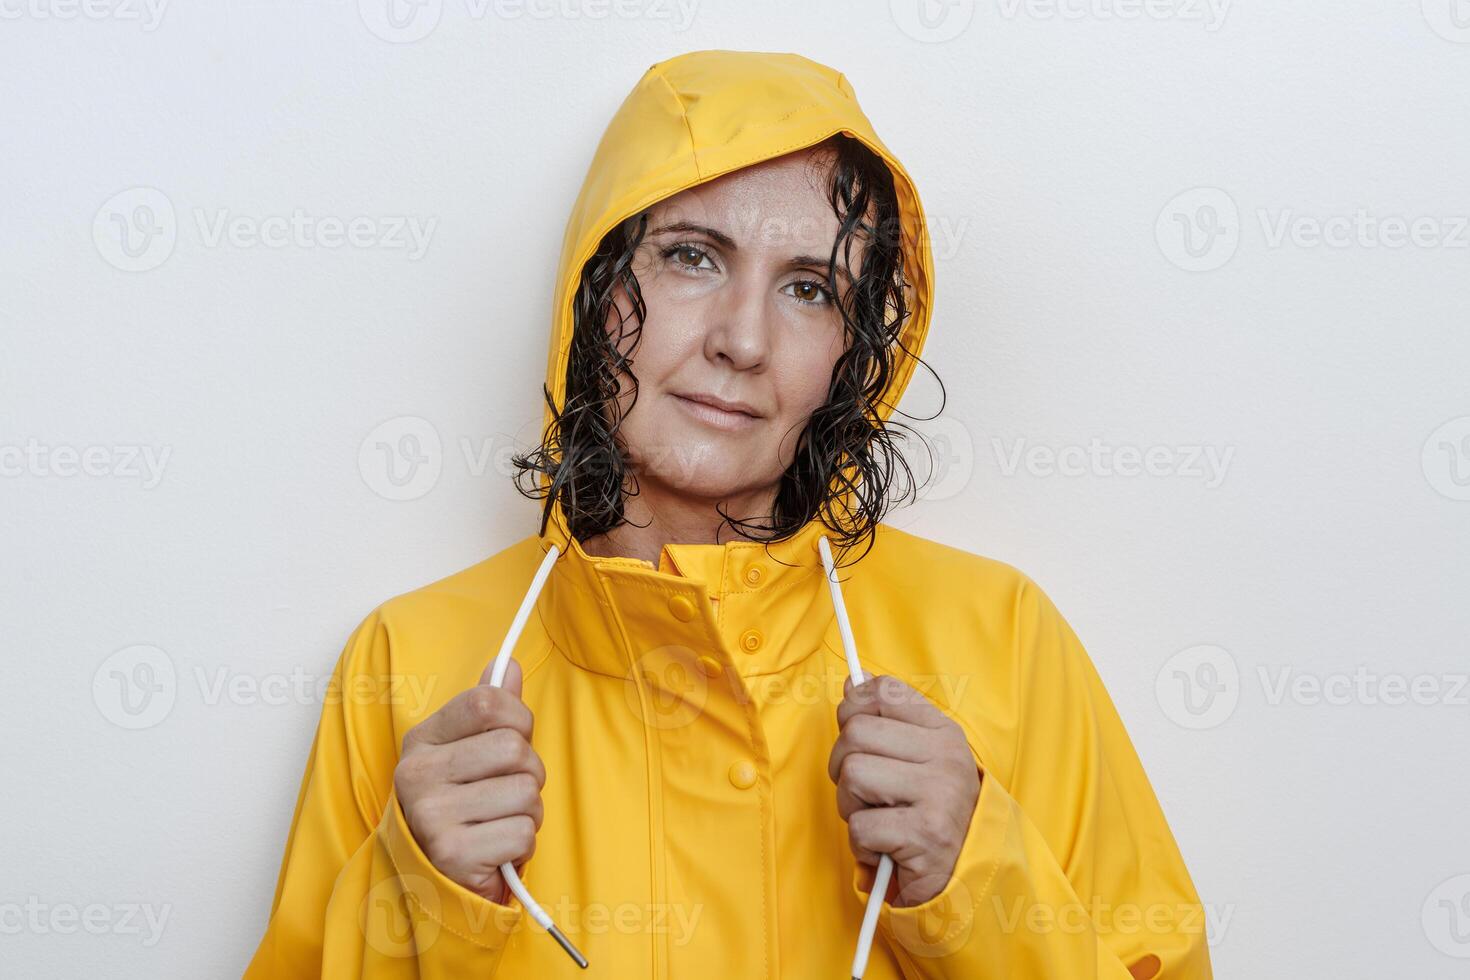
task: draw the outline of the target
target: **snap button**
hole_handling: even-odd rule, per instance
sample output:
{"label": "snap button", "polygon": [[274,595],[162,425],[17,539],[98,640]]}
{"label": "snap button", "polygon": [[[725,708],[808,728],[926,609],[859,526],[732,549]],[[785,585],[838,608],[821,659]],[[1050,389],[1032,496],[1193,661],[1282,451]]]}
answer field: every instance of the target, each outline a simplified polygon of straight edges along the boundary
{"label": "snap button", "polygon": [[668,601],[668,607],[672,615],[680,621],[687,622],[693,619],[696,612],[694,604],[685,595],[672,595]]}
{"label": "snap button", "polygon": [[762,565],[758,564],[753,564],[745,571],[745,579],[751,586],[758,585],[761,581],[764,574],[764,569]]}
{"label": "snap button", "polygon": [[763,641],[763,636],[758,630],[751,629],[744,632],[740,639],[742,648],[748,653],[752,653],[759,649]]}
{"label": "snap button", "polygon": [[758,774],[755,765],[749,760],[742,759],[733,764],[729,770],[729,779],[732,785],[739,789],[747,789],[754,785],[758,778]]}
{"label": "snap button", "polygon": [[723,671],[722,665],[713,657],[706,655],[701,655],[696,662],[698,667],[705,675],[712,678],[716,678],[722,675]]}

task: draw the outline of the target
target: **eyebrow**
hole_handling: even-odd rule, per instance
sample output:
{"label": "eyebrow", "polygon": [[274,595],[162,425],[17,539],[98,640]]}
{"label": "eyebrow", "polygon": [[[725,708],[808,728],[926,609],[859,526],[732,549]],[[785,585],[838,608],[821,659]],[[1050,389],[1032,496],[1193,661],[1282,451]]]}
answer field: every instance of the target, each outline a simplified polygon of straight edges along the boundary
{"label": "eyebrow", "polygon": [[[738,245],[727,235],[711,227],[688,221],[679,221],[663,225],[647,234],[652,236],[670,233],[692,233],[705,235],[722,247],[730,251],[738,251]],[[830,257],[811,254],[803,254],[791,258],[788,262],[788,267],[815,266],[824,269],[828,268]],[[839,264],[836,270],[841,279],[852,279],[848,272]]]}
{"label": "eyebrow", "polygon": [[688,221],[679,221],[664,225],[650,232],[650,236],[668,233],[693,233],[706,235],[722,247],[732,251],[738,250],[737,243],[727,235],[713,228]]}

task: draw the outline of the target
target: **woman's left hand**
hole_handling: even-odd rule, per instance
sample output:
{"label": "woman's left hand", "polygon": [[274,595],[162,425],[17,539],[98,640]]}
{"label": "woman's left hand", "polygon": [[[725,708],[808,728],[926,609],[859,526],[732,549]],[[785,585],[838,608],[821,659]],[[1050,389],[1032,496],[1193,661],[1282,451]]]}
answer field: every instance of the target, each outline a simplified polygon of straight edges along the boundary
{"label": "woman's left hand", "polygon": [[875,867],[883,853],[891,855],[896,867],[888,898],[892,906],[918,906],[941,892],[950,879],[978,799],[982,775],[960,727],[915,689],[895,676],[880,675],[854,686],[848,678],[838,713],[839,736],[829,758],[829,775],[837,786],[839,812],[848,825],[850,845],[858,862]]}

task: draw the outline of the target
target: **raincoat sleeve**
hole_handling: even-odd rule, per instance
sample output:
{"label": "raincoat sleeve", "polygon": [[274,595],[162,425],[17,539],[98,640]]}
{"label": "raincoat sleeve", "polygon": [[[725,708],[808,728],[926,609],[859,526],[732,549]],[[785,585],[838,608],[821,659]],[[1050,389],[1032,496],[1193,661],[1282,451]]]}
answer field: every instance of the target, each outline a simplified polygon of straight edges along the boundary
{"label": "raincoat sleeve", "polygon": [[392,788],[399,743],[391,712],[407,687],[394,673],[390,655],[390,630],[380,609],[368,617],[352,635],[334,670],[298,796],[266,930],[244,980],[327,977],[436,978],[494,976],[504,946],[523,910],[488,901],[447,878],[427,859],[412,836]]}
{"label": "raincoat sleeve", "polygon": [[[1070,980],[1211,980],[1204,911],[1159,804],[1113,704],[1082,645],[1046,595],[1023,575],[1014,598],[1011,671],[1016,690],[1015,753],[983,773],[979,798],[953,873],[941,892],[920,905],[896,908],[883,905],[879,928],[911,980],[1002,980],[1017,976],[1064,977]],[[967,717],[963,698],[950,713],[970,735],[983,727]],[[859,865],[853,886],[865,903],[873,871]]]}

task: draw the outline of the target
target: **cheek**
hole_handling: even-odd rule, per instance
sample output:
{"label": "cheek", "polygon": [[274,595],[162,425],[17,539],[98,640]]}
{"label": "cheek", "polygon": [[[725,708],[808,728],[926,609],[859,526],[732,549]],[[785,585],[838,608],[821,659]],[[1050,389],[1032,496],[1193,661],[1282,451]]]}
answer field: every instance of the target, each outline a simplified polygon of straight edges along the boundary
{"label": "cheek", "polygon": [[659,352],[664,345],[658,336],[660,332],[660,319],[653,311],[662,307],[646,284],[639,283],[644,303],[644,314],[641,321],[635,316],[635,305],[625,289],[619,285],[615,290],[611,307],[608,311],[604,327],[607,336],[625,360],[632,361],[639,378],[643,380],[645,371],[657,361]]}
{"label": "cheek", "polygon": [[784,346],[774,361],[781,373],[777,380],[782,414],[791,419],[805,418],[826,402],[833,369],[843,351],[841,322],[829,327],[808,331]]}
{"label": "cheek", "polygon": [[[624,341],[623,350],[631,355],[634,373],[642,387],[657,386],[674,374],[687,361],[700,355],[703,341],[700,327],[711,314],[705,307],[707,300],[681,295],[677,289],[664,286],[668,278],[651,277],[647,284],[641,284],[645,313],[635,346],[631,338]],[[628,335],[637,328],[630,300],[624,310],[624,334]],[[616,332],[618,326],[615,320],[608,325],[610,330]]]}

